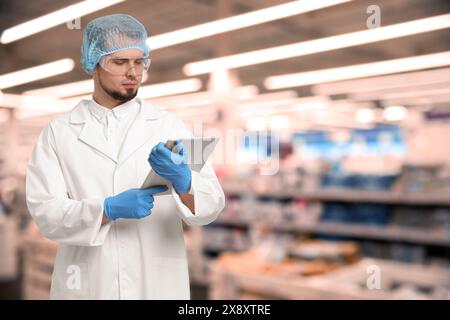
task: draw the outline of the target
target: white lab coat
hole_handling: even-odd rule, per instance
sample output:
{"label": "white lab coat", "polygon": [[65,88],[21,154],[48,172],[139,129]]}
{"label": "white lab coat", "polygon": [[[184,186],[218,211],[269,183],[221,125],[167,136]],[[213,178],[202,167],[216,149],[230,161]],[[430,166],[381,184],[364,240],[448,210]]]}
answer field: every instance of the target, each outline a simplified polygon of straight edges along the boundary
{"label": "white lab coat", "polygon": [[152,147],[161,141],[192,136],[182,121],[172,113],[161,110],[153,105],[137,99],[140,105],[139,114],[129,130],[117,160],[110,152],[106,141],[101,132],[95,131],[87,105],[88,101],[83,100],[73,109],[50,121],[40,134],[29,161],[26,179],[26,198],[29,211],[44,236],[58,242],[59,246],[52,278],[51,299],[190,299],[187,259],[183,235],[182,220],[191,225],[205,225],[215,220],[224,207],[225,197],[211,164],[207,163],[200,173],[193,172],[192,184],[195,200],[195,216],[184,204],[172,188],[168,195],[156,196],[151,216],[141,219],[120,219],[102,226],[103,204],[105,197],[117,194],[128,189],[140,187],[150,170],[147,159]]}

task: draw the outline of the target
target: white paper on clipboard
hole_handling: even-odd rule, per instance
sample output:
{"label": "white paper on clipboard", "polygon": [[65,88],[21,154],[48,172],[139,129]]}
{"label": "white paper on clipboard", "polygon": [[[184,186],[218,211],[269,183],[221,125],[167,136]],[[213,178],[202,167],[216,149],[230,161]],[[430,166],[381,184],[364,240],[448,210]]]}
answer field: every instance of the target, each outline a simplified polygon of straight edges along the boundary
{"label": "white paper on clipboard", "polygon": [[[192,171],[200,172],[207,160],[217,144],[220,138],[214,137],[195,137],[197,138],[180,139],[183,143],[185,147],[187,154],[187,162],[190,167]],[[150,170],[150,171],[140,189],[148,188],[154,186],[166,185],[166,186],[170,187],[171,183],[167,180],[158,175],[154,170]],[[160,195],[168,194],[171,192],[169,190],[162,193],[155,194],[155,196]]]}

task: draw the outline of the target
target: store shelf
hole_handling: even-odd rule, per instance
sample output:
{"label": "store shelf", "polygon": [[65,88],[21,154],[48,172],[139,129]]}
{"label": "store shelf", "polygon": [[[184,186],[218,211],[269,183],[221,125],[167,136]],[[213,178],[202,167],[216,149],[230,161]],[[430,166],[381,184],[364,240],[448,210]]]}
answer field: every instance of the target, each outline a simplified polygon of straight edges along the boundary
{"label": "store shelf", "polygon": [[[242,267],[236,268],[237,259],[233,260],[234,264],[228,264],[221,260],[212,267],[211,280],[211,299],[242,299],[251,294],[258,299],[300,299],[304,300],[313,299],[365,299],[380,300],[405,298],[405,292],[408,292],[407,299],[445,299],[449,293],[448,284],[448,269],[434,266],[426,266],[392,262],[380,259],[370,259],[364,258],[358,262],[319,274],[307,276],[296,274],[282,274],[272,273],[250,269],[243,259]],[[374,290],[362,285],[366,283],[368,275],[367,270],[375,265],[382,270],[381,290]],[[427,288],[428,290],[424,292],[418,288]]]}
{"label": "store shelf", "polygon": [[224,251],[237,252],[242,251],[248,249],[247,247],[243,246],[235,247],[237,246],[220,245],[216,245],[206,244],[206,242],[203,248],[204,250],[212,252],[220,252]]}
{"label": "store shelf", "polygon": [[262,197],[285,198],[290,198],[303,199],[315,201],[340,202],[378,203],[387,204],[412,205],[435,206],[450,206],[450,193],[433,194],[421,193],[407,193],[409,194],[372,191],[350,190],[339,190],[325,189],[317,191],[304,191],[294,190],[272,191],[248,191],[253,188],[234,188],[224,188],[224,192],[229,195],[240,195],[244,194]]}
{"label": "store shelf", "polygon": [[[372,226],[357,224],[323,223],[305,224],[274,224],[273,227],[275,230],[319,233],[326,233],[336,235],[340,235],[353,237],[380,240],[387,240],[408,242],[431,245],[450,246],[450,231],[442,230],[425,230],[405,227],[385,226]],[[253,222],[242,220],[237,220],[224,218],[220,218],[215,224],[226,224],[240,226],[245,225],[249,225]]]}

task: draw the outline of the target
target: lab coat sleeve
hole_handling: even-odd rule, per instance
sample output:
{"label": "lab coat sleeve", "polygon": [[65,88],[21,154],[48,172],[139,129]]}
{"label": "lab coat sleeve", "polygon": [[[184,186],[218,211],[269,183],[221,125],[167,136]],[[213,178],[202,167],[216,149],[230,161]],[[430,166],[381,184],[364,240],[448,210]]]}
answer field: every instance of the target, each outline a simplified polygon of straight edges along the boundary
{"label": "lab coat sleeve", "polygon": [[[219,216],[225,205],[225,197],[224,193],[212,166],[208,160],[200,172],[192,171],[191,193],[194,195],[194,206],[195,214],[193,214],[187,206],[183,204],[182,200],[173,188],[171,188],[171,192],[178,208],[178,212],[182,219],[189,225],[205,225],[211,223]],[[182,138],[190,138],[194,136],[187,128],[182,120],[174,116],[174,119],[177,136],[173,139]]]}
{"label": "lab coat sleeve", "polygon": [[103,214],[103,199],[98,198],[75,200],[69,198],[64,178],[56,150],[55,138],[51,123],[41,132],[28,163],[26,181],[26,200],[29,211],[34,220],[45,237],[63,244],[86,246],[95,246],[102,245],[110,228],[110,224],[101,225]]}

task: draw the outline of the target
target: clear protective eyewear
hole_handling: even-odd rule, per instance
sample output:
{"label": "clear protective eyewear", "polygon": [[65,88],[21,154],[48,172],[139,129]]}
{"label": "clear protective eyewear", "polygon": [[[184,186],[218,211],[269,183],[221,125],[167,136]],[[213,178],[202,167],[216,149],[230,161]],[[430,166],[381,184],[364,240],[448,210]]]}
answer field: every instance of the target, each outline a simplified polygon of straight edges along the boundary
{"label": "clear protective eyewear", "polygon": [[151,60],[149,57],[137,58],[120,57],[116,57],[106,56],[101,59],[100,62],[101,67],[108,72],[114,75],[124,75],[132,68],[134,68],[137,74],[142,74],[148,70],[150,66]]}

